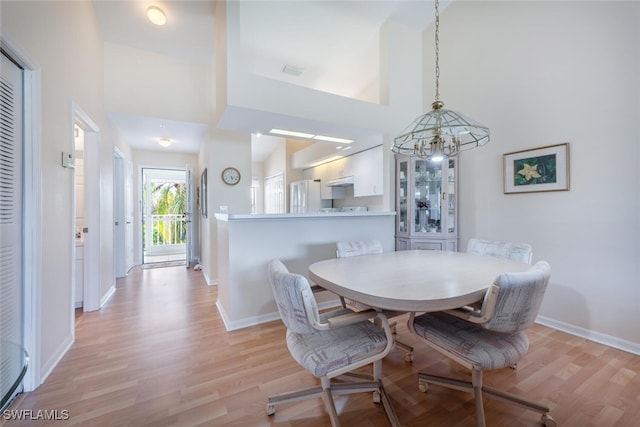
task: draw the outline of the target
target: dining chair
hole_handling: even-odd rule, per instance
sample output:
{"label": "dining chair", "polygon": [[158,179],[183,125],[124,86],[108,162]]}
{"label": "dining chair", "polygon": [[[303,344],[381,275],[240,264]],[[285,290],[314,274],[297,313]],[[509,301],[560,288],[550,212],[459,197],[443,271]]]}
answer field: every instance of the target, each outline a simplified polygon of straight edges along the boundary
{"label": "dining chair", "polygon": [[[377,403],[382,403],[392,427],[400,425],[390,400],[385,391],[382,382],[382,359],[393,349],[393,338],[387,318],[381,313],[371,310],[356,313],[347,309],[340,309],[320,314],[308,281],[304,276],[289,272],[280,260],[272,260],[268,266],[268,275],[280,316],[287,329],[286,341],[289,352],[295,361],[320,380],[320,386],[268,397],[267,415],[275,415],[275,405],[283,403],[318,397],[323,398],[332,426],[336,427],[340,424],[333,396],[364,392],[373,392],[373,400]],[[351,372],[367,365],[372,365],[372,375],[361,371]],[[380,327],[371,322],[370,319],[377,319]]]}
{"label": "dining chair", "polygon": [[478,310],[460,309],[416,315],[412,313],[409,320],[409,329],[424,340],[431,347],[471,370],[471,382],[467,381],[423,373],[419,373],[419,389],[426,393],[429,383],[473,393],[475,399],[477,426],[482,427],[486,426],[483,403],[483,396],[494,398],[528,409],[540,412],[542,423],[548,427],[556,426],[555,420],[549,415],[549,408],[542,404],[483,385],[483,371],[513,366],[528,352],[529,343],[525,330],[533,324],[539,310],[550,276],[550,266],[546,261],[539,261],[526,272],[508,273],[500,275],[486,292],[482,307]]}
{"label": "dining chair", "polygon": [[531,264],[532,260],[532,249],[531,245],[524,243],[516,243],[497,241],[486,240],[486,239],[471,238],[468,242],[466,252],[486,256],[490,256],[509,259],[520,262]]}
{"label": "dining chair", "polygon": [[[383,248],[382,243],[378,240],[360,240],[358,241],[342,241],[336,243],[336,254],[337,258],[344,258],[349,257],[383,253]],[[356,311],[372,309],[373,308],[360,302],[341,297],[342,305]],[[405,361],[411,362],[413,358],[413,347],[397,339],[395,341],[396,346],[405,351]],[[388,319],[402,315],[407,313],[388,310],[383,310],[383,312]],[[392,323],[392,330],[395,336],[395,323]]]}

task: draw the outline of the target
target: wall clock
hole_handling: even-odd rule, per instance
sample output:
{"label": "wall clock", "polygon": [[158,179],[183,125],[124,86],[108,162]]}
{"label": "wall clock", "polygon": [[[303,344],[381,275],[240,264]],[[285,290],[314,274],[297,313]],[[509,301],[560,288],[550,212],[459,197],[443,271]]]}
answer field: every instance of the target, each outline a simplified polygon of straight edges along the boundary
{"label": "wall clock", "polygon": [[222,177],[223,182],[229,185],[233,185],[237,184],[240,180],[241,176],[239,170],[233,167],[228,167],[223,170],[221,175]]}

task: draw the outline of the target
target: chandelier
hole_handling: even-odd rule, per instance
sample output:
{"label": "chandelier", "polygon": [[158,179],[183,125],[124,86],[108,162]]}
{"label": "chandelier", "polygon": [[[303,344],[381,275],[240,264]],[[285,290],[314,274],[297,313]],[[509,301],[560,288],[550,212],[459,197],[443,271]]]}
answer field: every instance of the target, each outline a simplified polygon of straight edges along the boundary
{"label": "chandelier", "polygon": [[489,140],[489,128],[484,126],[460,113],[442,108],[445,104],[440,100],[439,87],[440,70],[439,65],[439,1],[435,0],[435,99],[432,105],[432,110],[414,120],[399,136],[394,139],[393,152],[402,154],[406,154],[433,161],[441,161],[447,157],[454,157],[461,151],[467,150],[487,144]]}

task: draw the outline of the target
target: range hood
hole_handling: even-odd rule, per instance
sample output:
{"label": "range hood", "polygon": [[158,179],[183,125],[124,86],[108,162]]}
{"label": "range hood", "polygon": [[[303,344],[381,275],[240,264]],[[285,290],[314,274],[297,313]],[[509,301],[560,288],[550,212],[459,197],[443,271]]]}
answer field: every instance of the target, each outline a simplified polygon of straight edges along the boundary
{"label": "range hood", "polygon": [[340,187],[353,186],[354,180],[353,176],[347,176],[345,177],[339,178],[327,181],[325,185],[332,187]]}

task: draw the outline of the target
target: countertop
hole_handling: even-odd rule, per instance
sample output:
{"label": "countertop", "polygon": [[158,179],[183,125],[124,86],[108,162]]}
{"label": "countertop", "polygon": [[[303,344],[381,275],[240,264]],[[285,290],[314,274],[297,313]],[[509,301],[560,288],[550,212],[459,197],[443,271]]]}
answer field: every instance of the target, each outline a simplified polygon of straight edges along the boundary
{"label": "countertop", "polygon": [[277,220],[300,219],[319,219],[342,218],[364,217],[379,216],[396,216],[396,211],[361,211],[359,212],[332,212],[324,213],[318,212],[310,213],[288,214],[225,214],[215,213],[215,219],[223,221],[232,221],[239,220],[243,221],[262,220]]}

